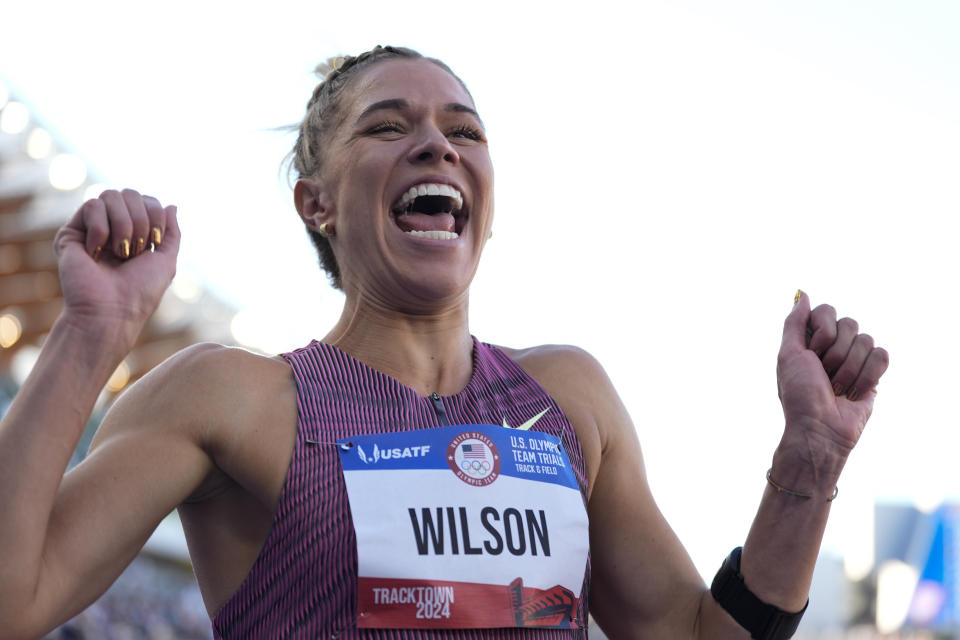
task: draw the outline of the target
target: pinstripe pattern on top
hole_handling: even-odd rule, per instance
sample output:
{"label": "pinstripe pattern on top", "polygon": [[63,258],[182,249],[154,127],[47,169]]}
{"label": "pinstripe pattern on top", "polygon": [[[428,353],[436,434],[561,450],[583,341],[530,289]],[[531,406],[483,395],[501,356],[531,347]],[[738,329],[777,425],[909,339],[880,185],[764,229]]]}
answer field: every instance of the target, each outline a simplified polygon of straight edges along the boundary
{"label": "pinstripe pattern on top", "polygon": [[[315,341],[303,348],[284,355],[292,367],[297,386],[298,426],[295,447],[270,531],[259,555],[243,584],[212,620],[215,637],[225,640],[260,638],[480,639],[489,638],[548,640],[586,636],[590,566],[588,557],[577,619],[583,628],[576,630],[519,628],[458,630],[385,630],[356,628],[357,600],[357,548],[344,479],[334,441],[354,435],[432,428],[444,424],[429,397],[424,398],[395,379],[360,362],[334,346]],[[543,388],[500,349],[474,339],[473,372],[469,383],[461,392],[441,399],[448,424],[489,424],[518,426],[547,409],[531,429],[560,437],[585,500],[586,472],[580,444],[567,418]]]}

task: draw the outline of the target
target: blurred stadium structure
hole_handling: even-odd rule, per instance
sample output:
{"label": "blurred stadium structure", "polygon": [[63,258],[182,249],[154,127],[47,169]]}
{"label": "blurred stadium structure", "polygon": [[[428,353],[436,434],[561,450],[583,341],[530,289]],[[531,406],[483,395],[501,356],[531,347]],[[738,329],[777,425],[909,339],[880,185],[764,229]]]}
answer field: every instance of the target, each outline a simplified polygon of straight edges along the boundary
{"label": "blurred stadium structure", "polygon": [[[106,189],[79,155],[70,152],[0,80],[0,416],[33,366],[43,341],[63,307],[53,246],[55,232],[83,202]],[[47,637],[51,638],[90,639],[210,639],[210,624],[192,572],[180,523],[174,512],[161,525],[139,557],[104,596],[89,609]],[[118,394],[166,358],[192,343],[208,340],[235,345],[230,326],[236,311],[198,283],[185,275],[178,275],[138,340],[136,346],[112,376],[81,439],[70,465],[79,463],[102,416]]]}
{"label": "blurred stadium structure", "polygon": [[[79,155],[71,153],[41,124],[25,103],[12,96],[0,79],[0,416],[32,367],[44,338],[63,307],[52,241],[57,230],[82,202],[106,189]],[[852,582],[845,574],[842,559],[824,554],[817,565],[808,613],[796,637],[800,640],[863,640],[874,638],[929,640],[960,638],[960,614],[957,547],[960,540],[960,507],[948,505],[928,514],[909,506],[876,505],[874,569],[864,578]],[[136,560],[100,600],[84,612],[46,637],[53,639],[210,639],[210,625],[191,569],[182,530],[174,512],[162,524]],[[206,340],[235,345],[236,311],[189,276],[178,275],[133,349],[110,380],[78,446],[72,464],[83,458],[95,427],[117,394],[170,355],[193,343]],[[592,627],[594,637],[605,637]]]}
{"label": "blurred stadium structure", "polygon": [[[85,199],[98,196],[107,187],[93,178],[91,171],[79,156],[63,150],[61,143],[39,124],[24,103],[16,100],[0,81],[0,350],[0,374],[19,383],[30,368],[40,345],[63,306],[52,243],[56,231]],[[108,405],[114,395],[175,352],[200,340],[211,340],[227,344],[234,344],[229,325],[236,312],[198,283],[183,275],[178,275],[130,354],[119,367],[109,383],[103,402]]]}

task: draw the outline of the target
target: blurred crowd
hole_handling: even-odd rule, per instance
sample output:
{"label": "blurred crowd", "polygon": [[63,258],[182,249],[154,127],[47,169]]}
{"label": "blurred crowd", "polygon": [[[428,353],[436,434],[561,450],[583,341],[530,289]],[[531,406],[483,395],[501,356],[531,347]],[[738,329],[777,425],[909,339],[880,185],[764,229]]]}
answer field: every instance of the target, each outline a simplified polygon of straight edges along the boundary
{"label": "blurred crowd", "polygon": [[212,636],[210,619],[204,607],[196,580],[188,567],[140,555],[127,569],[116,582],[97,602],[68,622],[46,636],[43,640],[210,640]]}

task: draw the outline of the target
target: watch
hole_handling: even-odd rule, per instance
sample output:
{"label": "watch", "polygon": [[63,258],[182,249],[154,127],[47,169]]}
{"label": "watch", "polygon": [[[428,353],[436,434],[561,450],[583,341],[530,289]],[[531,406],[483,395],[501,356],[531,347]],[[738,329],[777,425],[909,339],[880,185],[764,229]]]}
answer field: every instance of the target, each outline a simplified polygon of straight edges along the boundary
{"label": "watch", "polygon": [[725,560],[714,578],[711,587],[711,592],[717,603],[757,640],[787,640],[793,636],[807,607],[809,599],[802,610],[796,613],[789,613],[764,602],[751,592],[745,584],[740,569],[742,547],[736,547]]}

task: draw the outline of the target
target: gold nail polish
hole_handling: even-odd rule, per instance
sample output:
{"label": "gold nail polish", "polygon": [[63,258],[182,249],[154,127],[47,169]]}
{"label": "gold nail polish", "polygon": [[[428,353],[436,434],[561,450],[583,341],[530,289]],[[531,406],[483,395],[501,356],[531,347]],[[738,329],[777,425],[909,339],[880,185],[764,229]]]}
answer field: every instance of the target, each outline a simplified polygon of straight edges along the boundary
{"label": "gold nail polish", "polygon": [[802,290],[798,289],[795,294],[794,299],[794,304],[796,304],[801,298],[803,294]]}
{"label": "gold nail polish", "polygon": [[833,383],[833,389],[835,396],[839,396],[842,395],[842,387],[838,384],[840,383]]}
{"label": "gold nail polish", "polygon": [[130,257],[131,245],[130,241],[127,239],[123,239],[121,243],[120,252],[120,258],[126,259]]}
{"label": "gold nail polish", "polygon": [[159,227],[154,226],[151,230],[152,241],[154,245],[159,246],[162,244],[162,235],[161,231]]}
{"label": "gold nail polish", "polygon": [[97,246],[94,251],[92,257],[92,258],[95,262],[99,262],[100,258],[102,254],[102,246]]}
{"label": "gold nail polish", "polygon": [[139,237],[137,240],[137,244],[136,255],[142,254],[145,248],[146,244],[145,238]]}
{"label": "gold nail polish", "polygon": [[852,401],[856,401],[859,395],[859,393],[858,389],[854,388],[852,388],[847,394],[848,399]]}

